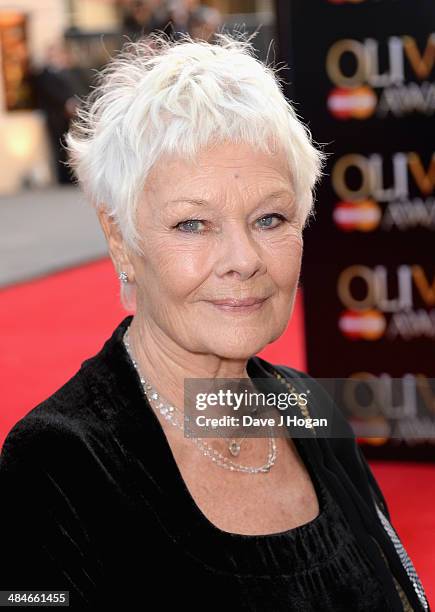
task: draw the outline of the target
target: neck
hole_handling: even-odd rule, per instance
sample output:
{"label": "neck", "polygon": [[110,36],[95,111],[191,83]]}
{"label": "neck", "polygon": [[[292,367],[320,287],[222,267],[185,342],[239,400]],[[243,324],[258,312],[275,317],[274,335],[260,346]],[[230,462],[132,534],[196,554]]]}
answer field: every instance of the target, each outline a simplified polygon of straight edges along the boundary
{"label": "neck", "polygon": [[212,354],[193,352],[182,347],[166,335],[161,329],[149,322],[147,318],[135,314],[129,329],[130,349],[141,373],[145,378],[157,391],[167,401],[183,411],[184,401],[184,380],[190,378],[206,379],[223,378],[250,379],[247,370],[247,359],[236,360],[225,358]]}

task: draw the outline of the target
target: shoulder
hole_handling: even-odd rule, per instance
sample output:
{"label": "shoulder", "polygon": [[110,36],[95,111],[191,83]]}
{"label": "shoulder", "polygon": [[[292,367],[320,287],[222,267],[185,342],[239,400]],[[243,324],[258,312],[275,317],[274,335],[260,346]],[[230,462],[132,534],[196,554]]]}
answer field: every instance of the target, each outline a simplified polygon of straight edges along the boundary
{"label": "shoulder", "polygon": [[6,436],[0,455],[0,486],[2,502],[0,506],[0,537],[8,564],[1,564],[0,572],[14,588],[24,589],[32,585],[51,584],[70,592],[70,603],[77,602],[84,609],[93,596],[100,577],[98,566],[100,553],[96,543],[102,516],[110,515],[117,484],[111,476],[111,464],[103,445],[97,437],[90,395],[83,373],[79,372],[52,395],[34,408],[18,421]]}
{"label": "shoulder", "polygon": [[19,419],[8,433],[4,441],[0,457],[0,470],[4,470],[6,465],[30,464],[32,460],[41,464],[67,464],[68,457],[94,459],[95,464],[103,458],[108,461],[115,460],[120,454],[113,429],[115,417],[118,413],[118,399],[122,399],[122,392],[119,387],[120,383],[124,378],[124,371],[120,372],[119,339],[131,317],[126,317],[106,341],[100,351],[83,361],[78,371],[55,392]]}
{"label": "shoulder", "polygon": [[107,512],[108,506],[114,510],[119,496],[119,483],[123,481],[126,468],[125,460],[109,427],[100,419],[96,419],[94,411],[87,401],[87,389],[74,378],[18,421],[5,437],[0,456],[0,488],[4,502],[2,512],[8,515],[13,525],[13,514],[28,521],[28,507],[31,499],[33,516],[32,521],[43,523],[50,534],[59,520],[80,527],[80,522],[93,521],[93,517],[100,512]]}
{"label": "shoulder", "polygon": [[0,460],[0,478],[3,484],[7,478],[27,479],[38,478],[46,480],[50,475],[61,481],[77,480],[77,474],[81,473],[89,481],[101,471],[98,465],[112,460],[111,456],[112,446],[109,441],[114,437],[111,432],[109,420],[99,408],[99,401],[93,386],[89,368],[82,368],[50,396],[33,408],[17,421],[7,434],[1,447]]}
{"label": "shoulder", "polygon": [[69,435],[79,435],[84,423],[91,419],[92,409],[91,393],[81,369],[76,374],[50,396],[41,402],[19,419],[8,433],[3,445],[2,456],[15,446],[29,449],[36,444],[44,445]]}

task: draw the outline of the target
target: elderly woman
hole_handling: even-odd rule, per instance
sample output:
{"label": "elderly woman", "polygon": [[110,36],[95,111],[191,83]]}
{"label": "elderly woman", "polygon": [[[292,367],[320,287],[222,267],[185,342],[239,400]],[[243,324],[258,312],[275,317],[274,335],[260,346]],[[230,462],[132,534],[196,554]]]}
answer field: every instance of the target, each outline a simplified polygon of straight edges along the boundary
{"label": "elderly woman", "polygon": [[[57,392],[25,415],[8,434],[2,452],[0,469],[2,566],[0,571],[1,591],[50,592],[52,597],[69,595],[69,606],[78,609],[157,609],[273,611],[429,610],[422,585],[391,523],[387,505],[348,425],[337,409],[333,419],[341,420],[349,435],[340,438],[265,436],[237,438],[185,436],[183,431],[184,383],[186,379],[227,379],[268,381],[278,393],[292,388],[291,379],[313,380],[306,373],[270,363],[254,355],[283,334],[292,312],[300,272],[303,230],[312,211],[312,195],[323,158],[282,92],[276,71],[255,59],[250,40],[220,32],[214,44],[185,37],[175,43],[160,34],[129,44],[106,68],[67,138],[71,164],[85,193],[96,208],[120,282],[123,305],[135,311],[120,323],[98,354],[86,360],[76,374]],[[317,383],[303,415],[319,415],[330,399]]]}

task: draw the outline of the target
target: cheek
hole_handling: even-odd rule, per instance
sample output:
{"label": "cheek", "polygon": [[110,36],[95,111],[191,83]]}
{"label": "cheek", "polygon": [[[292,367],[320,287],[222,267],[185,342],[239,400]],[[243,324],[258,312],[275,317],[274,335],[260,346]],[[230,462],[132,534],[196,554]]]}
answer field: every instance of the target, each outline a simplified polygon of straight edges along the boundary
{"label": "cheek", "polygon": [[153,278],[148,280],[152,282],[158,292],[177,297],[183,297],[188,295],[193,291],[208,277],[210,269],[208,251],[207,249],[179,244],[175,248],[162,240],[163,244],[150,244],[150,254],[147,260],[149,266],[145,265],[144,270],[149,269]]}
{"label": "cheek", "polygon": [[275,243],[273,251],[269,251],[268,271],[277,286],[283,289],[291,289],[297,283],[300,272],[303,248],[303,244],[302,240],[298,235],[288,236],[280,242]]}

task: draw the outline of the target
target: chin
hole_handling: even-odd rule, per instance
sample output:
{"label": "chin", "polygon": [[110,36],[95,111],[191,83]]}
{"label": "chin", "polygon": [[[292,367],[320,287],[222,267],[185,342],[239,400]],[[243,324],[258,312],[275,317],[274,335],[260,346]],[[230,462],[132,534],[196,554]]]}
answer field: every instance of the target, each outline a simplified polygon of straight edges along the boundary
{"label": "chin", "polygon": [[245,338],[242,340],[234,335],[230,338],[226,339],[224,335],[222,335],[213,342],[209,342],[207,343],[211,348],[212,353],[222,358],[238,360],[247,360],[252,356],[261,351],[271,340],[260,338],[258,332],[249,339]]}

